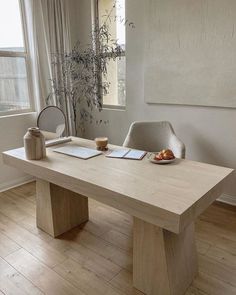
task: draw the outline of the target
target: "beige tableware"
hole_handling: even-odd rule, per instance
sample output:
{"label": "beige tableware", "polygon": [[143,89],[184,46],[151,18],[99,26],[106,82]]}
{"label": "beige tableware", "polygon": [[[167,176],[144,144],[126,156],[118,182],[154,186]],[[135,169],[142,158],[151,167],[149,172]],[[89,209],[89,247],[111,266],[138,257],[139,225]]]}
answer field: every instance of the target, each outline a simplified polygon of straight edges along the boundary
{"label": "beige tableware", "polygon": [[174,162],[176,159],[176,158],[171,159],[167,160],[156,160],[155,158],[156,154],[152,153],[154,154],[152,154],[148,157],[150,162],[154,163],[155,164],[166,164]]}
{"label": "beige tableware", "polygon": [[35,127],[30,127],[24,137],[24,141],[25,153],[26,159],[31,160],[39,160],[45,157],[46,157],[46,153],[45,140],[44,135],[41,133],[39,128]]}

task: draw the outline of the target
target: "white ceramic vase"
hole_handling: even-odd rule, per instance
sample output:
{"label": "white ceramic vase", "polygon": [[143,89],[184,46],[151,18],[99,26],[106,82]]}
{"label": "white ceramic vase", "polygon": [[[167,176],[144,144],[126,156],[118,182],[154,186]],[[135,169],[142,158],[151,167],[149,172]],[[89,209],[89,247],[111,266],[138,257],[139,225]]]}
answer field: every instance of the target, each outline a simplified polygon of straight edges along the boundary
{"label": "white ceramic vase", "polygon": [[28,130],[24,137],[24,141],[25,153],[26,159],[31,160],[39,160],[45,157],[46,157],[46,150],[45,143],[45,139],[43,135],[37,127],[30,127],[32,128],[28,128]]}

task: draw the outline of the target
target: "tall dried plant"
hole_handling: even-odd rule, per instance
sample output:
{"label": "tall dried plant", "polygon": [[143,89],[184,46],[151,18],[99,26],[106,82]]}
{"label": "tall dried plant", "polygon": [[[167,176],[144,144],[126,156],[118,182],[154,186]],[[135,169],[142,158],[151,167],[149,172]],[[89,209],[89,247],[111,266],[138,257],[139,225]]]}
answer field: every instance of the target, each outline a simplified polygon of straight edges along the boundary
{"label": "tall dried plant", "polygon": [[118,2],[114,1],[112,9],[103,16],[104,21],[100,24],[97,18],[95,21],[90,32],[90,44],[83,46],[79,40],[71,51],[71,52],[63,54],[59,53],[52,54],[53,58],[52,66],[53,78],[51,81],[53,90],[52,95],[56,101],[57,105],[63,106],[67,113],[71,113],[75,135],[78,135],[78,131],[84,131],[85,122],[100,124],[103,123],[107,125],[108,121],[97,120],[93,114],[93,110],[97,108],[100,113],[102,110],[102,100],[103,96],[109,93],[110,84],[108,81],[108,65],[110,61],[121,57],[124,53],[124,49],[112,36],[110,28],[113,22],[119,21],[125,26],[134,27],[134,24],[125,19],[119,19],[115,16],[114,11]]}

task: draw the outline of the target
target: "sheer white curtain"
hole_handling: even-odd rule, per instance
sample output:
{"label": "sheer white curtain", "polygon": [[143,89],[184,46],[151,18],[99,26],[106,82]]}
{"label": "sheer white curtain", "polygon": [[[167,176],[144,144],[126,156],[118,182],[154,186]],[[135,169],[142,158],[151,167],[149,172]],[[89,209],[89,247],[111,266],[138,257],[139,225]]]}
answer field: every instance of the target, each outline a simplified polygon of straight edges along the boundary
{"label": "sheer white curtain", "polygon": [[[46,106],[46,100],[50,93],[52,92],[50,79],[55,78],[55,73],[53,73],[52,60],[53,53],[58,53],[63,54],[71,50],[71,46],[69,12],[69,0],[24,0],[27,30],[31,63],[31,69],[33,81],[34,94],[36,101],[36,105],[37,111],[39,111]],[[71,134],[71,127],[69,110],[67,101],[63,98],[60,100],[56,100],[55,97],[51,96],[51,103],[58,106],[63,109],[67,117],[68,133]],[[60,75],[60,70],[56,73]]]}

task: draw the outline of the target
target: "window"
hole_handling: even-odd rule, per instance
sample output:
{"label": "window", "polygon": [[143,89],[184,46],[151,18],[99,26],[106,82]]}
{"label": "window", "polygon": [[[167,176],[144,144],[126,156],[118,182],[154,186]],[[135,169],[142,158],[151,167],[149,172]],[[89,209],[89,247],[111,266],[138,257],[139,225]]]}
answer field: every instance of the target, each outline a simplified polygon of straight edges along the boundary
{"label": "window", "polygon": [[29,97],[29,91],[27,75],[27,62],[28,60],[24,37],[24,33],[21,10],[21,2],[18,0],[0,0],[0,115],[25,112],[31,110],[31,105]]}
{"label": "window", "polygon": [[[103,106],[112,106],[121,107],[125,106],[126,102],[126,69],[125,46],[125,0],[96,0],[96,7],[97,11],[96,14],[101,25],[109,12],[112,11],[112,15],[113,19],[109,25],[110,27],[111,38],[117,40],[117,43],[123,48],[122,56],[116,58],[116,60],[110,60],[107,69],[107,78],[106,82],[111,83],[107,94],[104,94],[103,99]],[[114,3],[116,4],[114,9],[113,7]]]}

